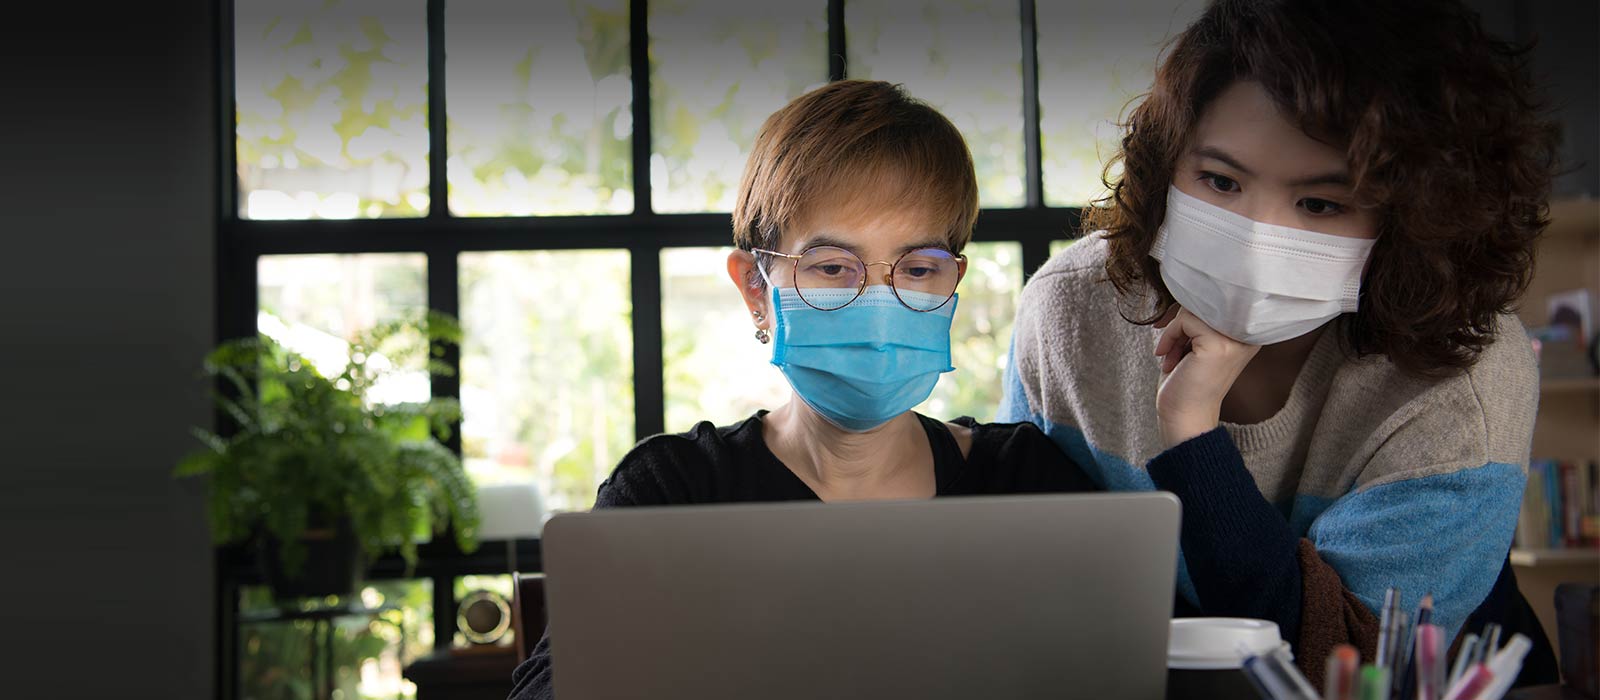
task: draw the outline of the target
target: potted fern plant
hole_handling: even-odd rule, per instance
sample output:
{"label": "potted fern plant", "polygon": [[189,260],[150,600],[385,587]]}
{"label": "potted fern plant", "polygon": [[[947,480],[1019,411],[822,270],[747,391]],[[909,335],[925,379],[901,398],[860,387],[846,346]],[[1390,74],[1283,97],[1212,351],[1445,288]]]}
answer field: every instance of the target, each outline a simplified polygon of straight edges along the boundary
{"label": "potted fern plant", "polygon": [[457,456],[440,442],[460,416],[459,404],[451,399],[388,403],[373,400],[374,391],[422,356],[433,373],[451,371],[429,348],[460,341],[460,328],[450,317],[432,312],[426,316],[382,324],[360,335],[348,348],[348,361],[338,374],[324,374],[303,356],[264,336],[223,343],[204,359],[204,373],[231,389],[214,396],[237,430],[226,436],[198,428],[194,432],[205,446],[183,459],[174,472],[181,477],[208,476],[208,513],[214,541],[221,544],[255,540],[263,573],[279,599],[344,594],[356,589],[367,558],[397,550],[410,566],[416,562],[418,542],[451,530],[463,551],[476,548],[477,496]]}

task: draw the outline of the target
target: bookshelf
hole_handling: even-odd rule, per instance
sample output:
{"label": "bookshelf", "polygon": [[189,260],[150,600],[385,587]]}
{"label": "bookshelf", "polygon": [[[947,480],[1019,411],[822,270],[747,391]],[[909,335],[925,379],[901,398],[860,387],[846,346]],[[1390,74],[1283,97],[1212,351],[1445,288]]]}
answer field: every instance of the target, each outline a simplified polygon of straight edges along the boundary
{"label": "bookshelf", "polygon": [[[1548,324],[1546,301],[1550,295],[1574,289],[1600,290],[1600,201],[1593,198],[1562,198],[1551,201],[1551,224],[1539,242],[1535,275],[1523,299],[1519,315],[1525,327],[1532,328]],[[1600,378],[1589,376],[1554,376],[1541,378],[1539,406],[1532,443],[1532,458],[1561,460],[1582,463],[1600,459]],[[1556,585],[1571,581],[1600,582],[1600,549],[1590,547],[1577,549],[1521,548],[1513,550],[1510,557],[1521,589],[1549,635],[1556,631],[1553,595]]]}
{"label": "bookshelf", "polygon": [[1582,565],[1600,565],[1600,549],[1548,549],[1544,550],[1526,549],[1512,549],[1510,559],[1513,566],[1526,567]]}
{"label": "bookshelf", "polygon": [[1577,393],[1590,392],[1600,392],[1600,378],[1558,378],[1542,380],[1540,388],[1542,395]]}

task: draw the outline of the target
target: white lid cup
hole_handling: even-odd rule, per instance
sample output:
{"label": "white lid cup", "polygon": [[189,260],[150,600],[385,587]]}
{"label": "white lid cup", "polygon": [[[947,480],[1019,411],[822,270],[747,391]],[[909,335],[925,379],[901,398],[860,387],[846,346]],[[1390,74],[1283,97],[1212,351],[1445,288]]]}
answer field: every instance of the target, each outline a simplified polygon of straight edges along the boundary
{"label": "white lid cup", "polygon": [[1242,618],[1181,618],[1171,620],[1168,649],[1168,700],[1240,698],[1257,698],[1256,692],[1241,668],[1247,655],[1258,655],[1281,649],[1287,654],[1289,645],[1282,638],[1278,626],[1271,621]]}

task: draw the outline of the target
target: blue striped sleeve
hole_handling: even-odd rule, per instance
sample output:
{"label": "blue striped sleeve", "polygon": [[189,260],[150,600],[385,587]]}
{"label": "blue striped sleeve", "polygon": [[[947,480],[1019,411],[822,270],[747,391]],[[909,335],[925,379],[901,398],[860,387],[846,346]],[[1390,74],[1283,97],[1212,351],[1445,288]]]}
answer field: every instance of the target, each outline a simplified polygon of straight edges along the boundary
{"label": "blue striped sleeve", "polygon": [[1405,609],[1414,610],[1425,593],[1435,597],[1434,621],[1453,639],[1467,618],[1491,591],[1510,547],[1526,480],[1520,465],[1492,462],[1481,466],[1391,482],[1355,491],[1338,500],[1314,520],[1307,534],[1321,558],[1336,570],[1347,589],[1376,613],[1388,586],[1399,587]]}
{"label": "blue striped sleeve", "polygon": [[997,423],[1010,423],[1029,422],[1042,426],[1044,422],[1043,417],[1035,412],[1030,405],[1018,372],[1015,348],[1015,338],[1013,335],[1002,379],[1003,391],[996,418]]}

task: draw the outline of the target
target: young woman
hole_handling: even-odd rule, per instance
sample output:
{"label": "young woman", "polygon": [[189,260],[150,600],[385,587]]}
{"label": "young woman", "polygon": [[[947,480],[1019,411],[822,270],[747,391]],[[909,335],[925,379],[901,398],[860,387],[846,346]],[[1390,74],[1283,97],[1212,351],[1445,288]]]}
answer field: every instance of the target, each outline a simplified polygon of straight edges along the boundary
{"label": "young woman", "polygon": [[[1352,642],[1371,660],[1385,588],[1398,586],[1407,611],[1431,593],[1435,620],[1451,636],[1489,621],[1513,624],[1536,640],[1523,679],[1554,680],[1553,654],[1515,587],[1506,559],[1521,500],[1537,398],[1537,373],[1528,337],[1508,311],[1530,279],[1534,240],[1544,226],[1554,131],[1536,110],[1521,55],[1484,34],[1474,14],[1454,0],[1218,0],[1171,45],[1146,99],[1131,112],[1109,196],[1084,212],[1087,236],[1044,266],[1027,284],[1016,322],[1002,421],[1034,421],[1109,490],[1163,489],[1178,493],[1184,504],[1179,606],[1195,613],[1274,619],[1315,680],[1333,644]],[[1208,455],[1204,469],[1170,461],[1175,447]]]}

